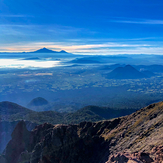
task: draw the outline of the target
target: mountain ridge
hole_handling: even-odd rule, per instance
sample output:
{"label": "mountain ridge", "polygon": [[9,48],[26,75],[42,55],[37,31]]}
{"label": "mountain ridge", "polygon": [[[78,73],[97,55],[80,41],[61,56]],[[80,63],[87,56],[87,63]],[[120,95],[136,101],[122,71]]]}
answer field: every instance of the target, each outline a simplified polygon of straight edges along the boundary
{"label": "mountain ridge", "polygon": [[29,53],[67,53],[67,52],[63,50],[59,51],[55,51],[48,49],[44,47],[44,48],[39,49],[35,51]]}
{"label": "mountain ridge", "polygon": [[17,104],[12,102],[7,101],[3,101],[1,102],[0,103],[0,115],[10,115],[20,113],[24,114],[25,113],[29,113],[33,112],[33,111]]}
{"label": "mountain ridge", "polygon": [[29,51],[17,52],[0,52],[0,54],[7,54],[5,53],[13,54],[17,54],[30,53],[60,53],[58,54],[63,53],[67,54],[65,53],[70,54],[72,54],[65,51],[66,50],[54,51],[49,49],[44,47],[45,48],[41,48],[37,50],[33,51]]}
{"label": "mountain ridge", "polygon": [[12,134],[12,139],[7,146],[5,155],[1,156],[6,162],[19,163],[24,161],[29,162],[28,160],[32,161],[33,163],[37,162],[50,163],[60,163],[58,162],[66,163],[68,162],[73,163],[77,162],[80,163],[84,163],[88,162],[93,163],[114,163],[115,161],[118,163],[153,163],[151,162],[160,163],[163,161],[163,124],[163,102],[158,102],[160,103],[155,103],[141,109],[129,115],[114,119],[95,122],[81,122],[80,124],[72,125],[54,125],[46,123],[35,127],[35,129],[30,132],[25,129],[25,125],[24,121],[19,122]]}
{"label": "mountain ridge", "polygon": [[[73,123],[77,124],[83,121],[91,121],[93,122],[102,120],[115,118],[121,116],[127,115],[132,113],[138,109],[117,109],[106,107],[94,106],[92,105],[84,107],[74,112],[70,113],[65,112],[61,113],[56,111],[40,111],[40,112],[25,108],[15,103],[10,102],[6,101],[2,101],[4,102],[0,102],[0,121],[7,121],[24,120],[31,121],[39,124],[47,122],[49,123],[56,124],[69,124]],[[35,106],[36,108],[40,98],[36,98],[36,101],[34,100],[36,104]],[[43,102],[48,102],[45,100],[43,99]],[[42,99],[41,97],[41,101],[42,103]]]}

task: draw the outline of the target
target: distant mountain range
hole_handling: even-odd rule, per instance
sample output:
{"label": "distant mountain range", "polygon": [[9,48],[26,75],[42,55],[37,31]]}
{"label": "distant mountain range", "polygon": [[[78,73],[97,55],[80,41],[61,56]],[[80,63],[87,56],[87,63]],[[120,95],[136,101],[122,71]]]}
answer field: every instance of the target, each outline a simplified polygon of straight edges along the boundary
{"label": "distant mountain range", "polygon": [[45,48],[46,47],[43,48],[29,53],[68,53],[66,51],[62,50],[58,52],[59,51],[55,51]]}
{"label": "distant mountain range", "polygon": [[[84,57],[82,58],[77,58],[69,62],[70,63],[83,64],[88,64],[101,63],[100,58],[94,57]],[[102,57],[101,56],[101,58],[102,58]]]}
{"label": "distant mountain range", "polygon": [[124,67],[119,67],[114,69],[114,70],[107,74],[107,78],[112,79],[134,79],[145,78],[150,77],[152,76],[147,76],[147,75],[137,70],[133,67],[131,65],[127,65]]}
{"label": "distant mountain range", "polygon": [[120,56],[114,55],[116,56],[110,56],[96,55],[98,56],[94,55],[92,56],[84,56],[84,57],[82,56],[81,58],[77,58],[69,62],[69,63],[84,64],[97,64],[108,63],[112,63],[119,62],[119,60],[126,59],[127,57]]}
{"label": "distant mountain range", "polygon": [[0,54],[9,53],[14,54],[17,53],[15,54],[20,53],[66,53],[70,54],[64,50],[59,51],[55,51],[48,49],[44,47],[44,48],[39,49],[35,51],[23,52],[0,52]]}
{"label": "distant mountain range", "polygon": [[[64,113],[62,113],[54,111],[43,111],[39,112],[28,109],[17,104],[12,102],[4,101],[5,102],[0,102],[0,121],[12,121],[23,120],[30,121],[34,122],[38,124],[44,123],[46,122],[54,124],[75,123],[79,123],[86,120],[87,121],[96,121],[113,118],[130,114],[136,110],[134,109],[122,109],[118,110],[116,109],[112,109],[108,107],[88,106],[87,106],[76,111],[71,113],[62,112]],[[30,103],[36,107],[41,104],[41,105],[46,103],[47,105],[47,101],[44,99],[39,97],[32,100]]]}

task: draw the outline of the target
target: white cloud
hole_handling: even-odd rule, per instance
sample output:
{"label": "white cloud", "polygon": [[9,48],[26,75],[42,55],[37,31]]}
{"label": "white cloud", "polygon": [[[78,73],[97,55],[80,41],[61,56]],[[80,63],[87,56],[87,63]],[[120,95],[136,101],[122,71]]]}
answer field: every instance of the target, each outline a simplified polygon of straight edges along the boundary
{"label": "white cloud", "polygon": [[35,17],[31,15],[27,15],[13,14],[0,14],[0,17],[9,18],[20,18],[31,17]]}
{"label": "white cloud", "polygon": [[110,20],[110,22],[122,23],[135,24],[139,24],[154,25],[163,25],[163,20],[159,20],[145,19],[130,19],[128,20],[118,19],[116,20]]}
{"label": "white cloud", "polygon": [[44,68],[49,68],[57,66],[61,65],[60,64],[60,62],[58,61],[39,61],[39,62],[32,60],[27,60],[11,59],[0,59],[0,68],[25,68],[29,67]]}
{"label": "white cloud", "polygon": [[99,54],[103,55],[114,54],[163,54],[163,47],[161,46],[155,46],[151,44],[147,43],[139,43],[139,40],[137,44],[128,43],[124,43],[118,42],[117,43],[113,42],[109,42],[94,44],[81,44],[83,45],[77,44],[72,44],[65,42],[32,42],[24,43],[22,42],[13,44],[9,44],[4,46],[0,45],[0,50],[7,51],[33,51],[38,49],[44,47],[54,50],[58,51],[63,50],[65,50],[71,53],[90,54]]}

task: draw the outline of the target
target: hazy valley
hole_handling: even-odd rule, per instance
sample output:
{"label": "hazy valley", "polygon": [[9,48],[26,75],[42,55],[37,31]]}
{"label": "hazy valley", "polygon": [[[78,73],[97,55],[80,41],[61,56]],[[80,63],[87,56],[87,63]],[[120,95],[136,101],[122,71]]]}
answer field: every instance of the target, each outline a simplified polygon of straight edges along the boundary
{"label": "hazy valley", "polygon": [[[0,161],[3,163],[11,163],[19,163],[23,162],[30,163],[48,163],[53,162],[60,163],[60,161],[65,162],[64,156],[68,162],[85,162],[110,163],[116,161],[120,163],[136,160],[140,162],[151,160],[162,160],[161,143],[162,145],[161,136],[156,135],[162,131],[161,119],[162,115],[162,102],[150,105],[149,104],[163,100],[163,66],[161,63],[163,58],[161,56],[147,55],[128,55],[106,56],[85,56],[70,54],[63,51],[56,53],[47,52],[39,53],[36,52],[29,53],[15,53],[1,54],[1,59],[12,60],[13,64],[0,68],[0,81],[1,85],[0,92],[0,130],[1,146],[0,150],[1,154]],[[159,150],[160,154],[152,154],[152,150]],[[148,144],[146,142],[153,138],[157,139]],[[35,63],[38,67],[34,67]],[[42,155],[40,158],[40,151]]]}
{"label": "hazy valley", "polygon": [[[1,67],[0,72],[0,82],[1,86],[0,91],[0,101],[11,101],[27,107],[31,100],[37,97],[42,97],[49,101],[49,105],[42,108],[30,108],[38,111],[49,110],[53,110],[63,112],[76,110],[88,105],[106,106],[113,108],[130,108],[139,109],[153,102],[156,102],[161,100],[163,96],[163,66],[158,64],[163,61],[162,60],[161,56],[136,55],[128,56],[123,55],[115,56],[82,56],[65,53],[58,54],[54,53],[27,53],[22,59],[22,53],[18,54],[5,54],[8,58],[5,59],[19,59],[21,62],[25,57],[27,54],[29,60],[26,60],[27,62],[32,60],[36,65],[41,62],[42,66],[50,61],[59,61],[59,65],[52,65],[55,67],[36,67],[19,65],[20,63],[14,63],[11,67]],[[122,73],[120,69],[117,75],[116,70],[124,67],[128,64],[140,74],[138,76],[129,70]],[[4,57],[4,53],[0,55]],[[128,74],[128,76],[124,76],[124,74]],[[19,66],[16,68],[13,66]]]}

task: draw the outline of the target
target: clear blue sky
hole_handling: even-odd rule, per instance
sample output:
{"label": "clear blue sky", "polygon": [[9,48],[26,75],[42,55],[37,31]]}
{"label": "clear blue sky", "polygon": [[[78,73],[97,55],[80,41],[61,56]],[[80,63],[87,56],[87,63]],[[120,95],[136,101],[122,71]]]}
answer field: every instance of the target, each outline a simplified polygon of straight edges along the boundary
{"label": "clear blue sky", "polygon": [[75,53],[108,54],[163,54],[163,1],[159,0],[83,0],[10,0],[0,0],[0,51],[26,51],[35,50],[39,48],[46,47],[53,50],[64,50]]}

